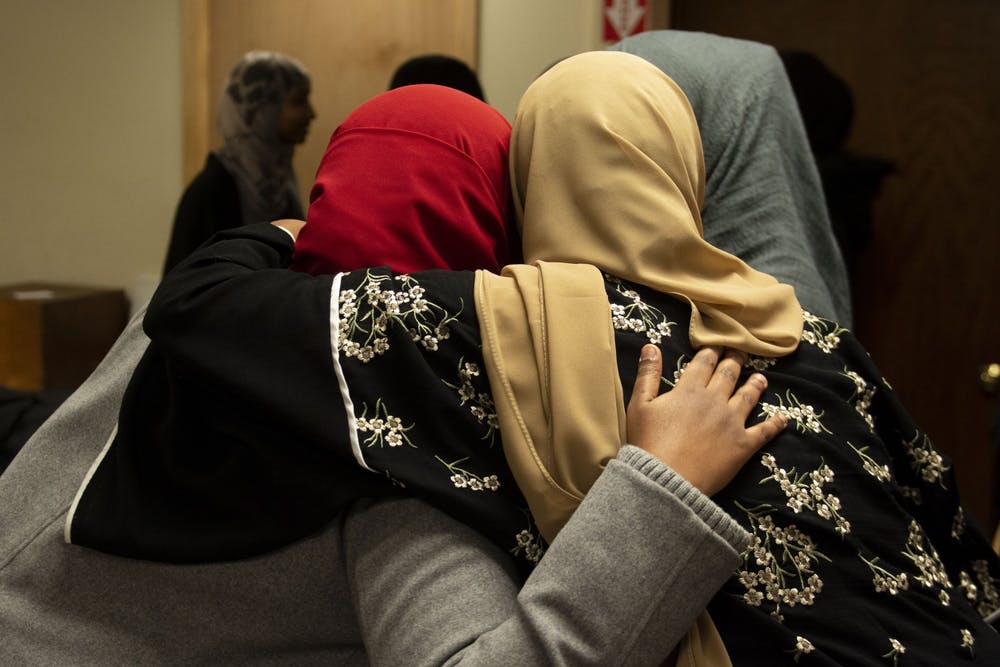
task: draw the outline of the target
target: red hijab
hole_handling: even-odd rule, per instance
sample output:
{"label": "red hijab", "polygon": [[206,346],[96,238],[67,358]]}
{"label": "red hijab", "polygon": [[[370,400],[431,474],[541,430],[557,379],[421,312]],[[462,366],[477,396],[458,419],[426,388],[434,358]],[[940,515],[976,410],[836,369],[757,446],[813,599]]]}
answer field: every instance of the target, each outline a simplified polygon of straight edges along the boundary
{"label": "red hijab", "polygon": [[508,168],[509,122],[495,109],[466,93],[436,85],[411,85],[383,93],[357,107],[335,131],[318,168],[305,225],[297,240],[292,269],[318,275],[384,265],[402,273],[428,269],[486,269],[498,272],[502,266],[520,258],[520,242],[512,222]]}

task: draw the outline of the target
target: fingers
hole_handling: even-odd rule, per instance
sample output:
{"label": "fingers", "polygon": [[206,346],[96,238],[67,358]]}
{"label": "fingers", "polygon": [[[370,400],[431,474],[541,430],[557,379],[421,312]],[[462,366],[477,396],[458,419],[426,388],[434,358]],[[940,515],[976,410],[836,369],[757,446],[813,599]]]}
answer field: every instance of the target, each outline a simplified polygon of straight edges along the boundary
{"label": "fingers", "polygon": [[641,349],[637,374],[631,401],[649,402],[659,395],[660,381],[662,373],[662,356],[659,349],[655,345],[647,344]]}
{"label": "fingers", "polygon": [[[730,407],[746,420],[759,401],[768,384],[766,379],[761,373],[754,373],[736,392],[730,400]],[[766,444],[776,437],[788,424],[788,418],[781,414],[775,414],[762,422],[746,429],[747,459]]]}
{"label": "fingers", "polygon": [[764,391],[767,387],[767,380],[761,373],[754,373],[748,379],[732,396],[729,403],[745,420],[759,401]]}
{"label": "fingers", "polygon": [[[729,403],[731,408],[735,410],[745,421],[759,401],[768,384],[766,379],[761,373],[754,373],[733,395]],[[749,445],[748,457],[772,440],[787,426],[788,420],[784,415],[775,414],[763,422],[746,429],[747,444]]]}
{"label": "fingers", "polygon": [[699,350],[688,364],[677,385],[684,383],[692,383],[698,386],[706,386],[714,373],[722,351],[720,347],[710,346]]}
{"label": "fingers", "polygon": [[752,450],[748,453],[748,457],[772,440],[785,429],[788,423],[788,418],[780,414],[775,414],[763,422],[751,427],[746,430],[747,443]]}
{"label": "fingers", "polygon": [[726,396],[731,396],[739,379],[740,373],[747,357],[746,353],[732,349],[727,349],[723,357],[718,363],[708,383],[708,389],[718,391]]}
{"label": "fingers", "polygon": [[688,378],[688,382],[695,382],[714,391],[718,391],[728,397],[732,394],[737,384],[742,367],[747,357],[746,353],[733,349],[726,350],[724,355],[721,347],[710,346],[700,349],[685,370],[681,380]]}

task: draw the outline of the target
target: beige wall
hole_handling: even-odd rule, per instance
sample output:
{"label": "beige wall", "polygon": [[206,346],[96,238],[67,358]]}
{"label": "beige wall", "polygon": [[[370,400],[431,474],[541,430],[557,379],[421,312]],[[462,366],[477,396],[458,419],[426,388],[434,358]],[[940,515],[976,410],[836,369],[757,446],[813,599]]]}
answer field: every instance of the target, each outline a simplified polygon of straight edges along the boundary
{"label": "beige wall", "polygon": [[[0,230],[0,285],[37,279],[125,288],[136,302],[146,299],[158,280],[176,202],[182,190],[182,160],[180,0],[28,0],[0,5],[0,87],[4,98],[0,106]],[[480,76],[491,102],[511,119],[521,92],[546,65],[573,53],[600,47],[600,2],[578,0],[481,0]]]}
{"label": "beige wall", "polygon": [[0,13],[0,77],[0,144],[4,156],[0,163],[0,285],[34,279],[123,287],[144,292],[159,275],[171,217],[180,188],[181,154],[179,15],[177,0],[36,0],[3,3]]}
{"label": "beige wall", "polygon": [[481,0],[480,13],[480,79],[489,101],[512,121],[520,95],[539,73],[559,59],[584,51],[602,48],[601,35],[602,3],[598,0],[544,0]]}

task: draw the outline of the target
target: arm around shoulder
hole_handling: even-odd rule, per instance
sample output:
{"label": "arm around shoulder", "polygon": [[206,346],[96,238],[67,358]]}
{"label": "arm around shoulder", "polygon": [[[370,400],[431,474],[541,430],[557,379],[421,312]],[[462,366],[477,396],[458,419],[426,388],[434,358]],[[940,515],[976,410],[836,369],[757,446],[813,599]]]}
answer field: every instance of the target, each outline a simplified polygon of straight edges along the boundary
{"label": "arm around shoulder", "polygon": [[392,500],[371,504],[352,513],[345,525],[346,559],[358,615],[372,664],[571,664],[575,665],[658,664],[665,659],[736,565],[749,536],[705,496],[656,459],[636,448],[626,446],[606,469],[520,590],[510,557],[474,531],[417,500]]}

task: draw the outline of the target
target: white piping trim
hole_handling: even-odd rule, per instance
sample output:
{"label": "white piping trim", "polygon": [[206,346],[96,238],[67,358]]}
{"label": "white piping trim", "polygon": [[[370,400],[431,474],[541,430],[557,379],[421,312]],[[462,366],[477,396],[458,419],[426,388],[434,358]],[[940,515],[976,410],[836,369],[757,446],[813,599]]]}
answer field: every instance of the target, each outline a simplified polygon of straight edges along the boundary
{"label": "white piping trim", "polygon": [[354,407],[340,361],[339,348],[339,296],[341,281],[345,273],[338,273],[333,279],[330,302],[330,329],[332,360],[346,414],[348,432],[352,452],[358,464],[363,468],[371,472],[377,472],[366,464],[361,450],[356,423]]}
{"label": "white piping trim", "polygon": [[72,544],[71,527],[78,505],[90,481],[107,454],[117,434],[118,426],[117,421],[105,445],[100,453],[89,469],[80,487],[68,512],[64,528],[64,541],[68,544]]}

